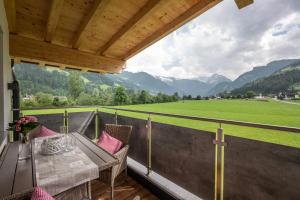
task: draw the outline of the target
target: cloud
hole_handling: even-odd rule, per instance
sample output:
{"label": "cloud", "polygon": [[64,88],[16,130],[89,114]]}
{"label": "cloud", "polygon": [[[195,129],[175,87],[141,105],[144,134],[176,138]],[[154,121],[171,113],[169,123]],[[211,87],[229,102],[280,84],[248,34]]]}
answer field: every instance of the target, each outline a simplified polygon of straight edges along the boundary
{"label": "cloud", "polygon": [[197,18],[135,56],[128,61],[126,70],[135,72],[138,71],[144,71],[154,75],[167,76],[181,78],[194,78],[199,76],[208,75],[215,73],[221,74],[233,79],[242,73],[250,70],[255,66],[260,65],[264,65],[273,60],[287,58],[300,58],[300,0],[294,0],[285,1],[277,0],[257,0],[251,5],[241,10],[238,10],[233,0],[225,0]]}

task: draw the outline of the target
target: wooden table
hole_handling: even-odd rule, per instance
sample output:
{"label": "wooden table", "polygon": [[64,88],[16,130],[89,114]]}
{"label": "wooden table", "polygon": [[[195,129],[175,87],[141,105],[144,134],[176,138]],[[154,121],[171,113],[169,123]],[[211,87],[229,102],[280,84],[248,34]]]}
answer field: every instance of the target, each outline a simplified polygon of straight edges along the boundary
{"label": "wooden table", "polygon": [[[34,157],[26,160],[18,161],[19,151],[19,142],[16,142],[7,144],[0,158],[0,200],[2,196],[3,197],[18,193],[21,193],[29,190],[36,186],[35,171],[35,167],[33,163]],[[100,171],[111,168],[115,165],[118,164],[118,160],[113,156],[100,148],[94,143],[86,137],[77,133],[69,133],[76,138],[77,142],[77,146],[98,166]],[[29,148],[24,149],[22,153],[26,154],[29,150]]]}

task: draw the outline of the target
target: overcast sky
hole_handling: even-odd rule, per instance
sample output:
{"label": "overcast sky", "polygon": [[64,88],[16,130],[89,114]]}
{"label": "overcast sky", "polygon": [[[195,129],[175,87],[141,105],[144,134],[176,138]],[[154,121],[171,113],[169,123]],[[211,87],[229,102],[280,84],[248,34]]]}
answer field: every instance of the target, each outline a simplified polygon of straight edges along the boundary
{"label": "overcast sky", "polygon": [[193,78],[205,75],[210,75],[215,73],[227,76],[228,78],[233,79],[245,72],[250,70],[255,66],[264,65],[273,60],[287,58],[300,58],[300,0],[254,0],[255,3],[239,11],[236,6],[234,0],[225,0],[206,12],[132,58],[127,63],[127,71],[135,72],[144,71],[154,75],[182,78]]}

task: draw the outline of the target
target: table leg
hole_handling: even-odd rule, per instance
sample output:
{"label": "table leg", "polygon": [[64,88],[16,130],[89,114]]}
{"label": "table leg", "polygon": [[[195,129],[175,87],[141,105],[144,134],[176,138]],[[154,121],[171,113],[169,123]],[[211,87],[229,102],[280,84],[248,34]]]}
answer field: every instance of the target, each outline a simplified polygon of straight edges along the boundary
{"label": "table leg", "polygon": [[91,182],[90,180],[87,184],[87,190],[89,199],[92,199],[91,190]]}

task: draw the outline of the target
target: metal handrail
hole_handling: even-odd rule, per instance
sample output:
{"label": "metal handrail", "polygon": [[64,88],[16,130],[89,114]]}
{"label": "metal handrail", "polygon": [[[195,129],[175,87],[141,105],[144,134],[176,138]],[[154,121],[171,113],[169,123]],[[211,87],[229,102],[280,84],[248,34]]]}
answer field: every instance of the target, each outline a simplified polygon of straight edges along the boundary
{"label": "metal handrail", "polygon": [[300,128],[294,127],[282,126],[266,124],[255,123],[239,121],[213,118],[202,117],[194,116],[188,116],[175,114],[171,114],[156,112],[137,110],[118,108],[102,106],[100,108],[115,110],[121,111],[132,112],[138,113],[155,115],[162,116],[178,118],[193,120],[204,121],[209,122],[213,122],[221,124],[225,124],[243,126],[248,127],[265,129],[283,131],[298,133],[300,133]]}

